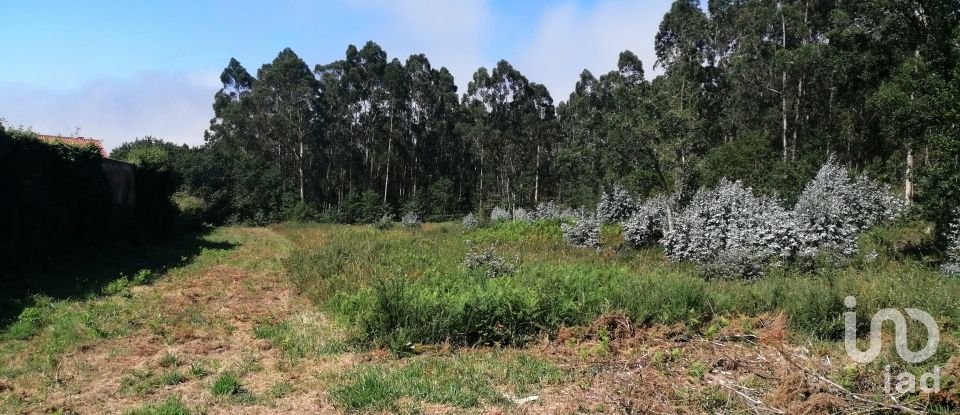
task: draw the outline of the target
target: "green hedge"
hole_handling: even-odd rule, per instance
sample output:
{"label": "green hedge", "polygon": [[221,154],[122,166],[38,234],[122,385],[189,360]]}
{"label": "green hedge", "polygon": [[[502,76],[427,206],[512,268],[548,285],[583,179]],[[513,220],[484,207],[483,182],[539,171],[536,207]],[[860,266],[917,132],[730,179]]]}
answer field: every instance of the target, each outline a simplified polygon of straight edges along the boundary
{"label": "green hedge", "polygon": [[33,133],[16,130],[7,130],[0,126],[0,214],[0,260],[4,264],[0,270],[41,263],[51,259],[88,252],[112,243],[133,243],[162,236],[169,232],[176,213],[170,201],[172,187],[168,185],[167,173],[146,168],[137,168],[137,209],[122,208],[112,205],[109,185],[102,168],[103,159],[96,147],[80,147],[39,141]]}

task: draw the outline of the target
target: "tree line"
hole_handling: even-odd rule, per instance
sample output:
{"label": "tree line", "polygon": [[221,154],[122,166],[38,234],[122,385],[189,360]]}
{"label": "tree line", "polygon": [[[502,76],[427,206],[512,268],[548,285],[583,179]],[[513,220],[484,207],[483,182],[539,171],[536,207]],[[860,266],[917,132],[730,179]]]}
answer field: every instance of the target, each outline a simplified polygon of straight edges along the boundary
{"label": "tree line", "polygon": [[253,74],[233,58],[221,74],[222,88],[214,97],[214,114],[202,148],[176,150],[201,161],[185,162],[184,189],[208,205],[220,205],[216,220],[269,220],[284,215],[326,215],[338,221],[373,221],[386,211],[398,213],[412,210],[427,216],[482,210],[493,206],[518,207],[553,201],[574,206],[594,205],[604,190],[619,185],[643,197],[716,185],[723,178],[738,179],[757,190],[793,201],[827,159],[896,186],[907,203],[918,200],[944,216],[958,192],[957,99],[960,95],[960,3],[956,1],[887,0],[847,1],[815,0],[714,0],[703,6],[696,0],[677,0],[664,16],[655,39],[656,65],[663,74],[649,80],[641,60],[629,50],[621,53],[615,70],[597,76],[584,69],[571,94],[558,104],[544,85],[530,80],[507,61],[475,71],[465,91],[458,91],[451,72],[434,66],[423,54],[393,59],[376,43],[348,47],[342,59],[312,67],[287,48]]}

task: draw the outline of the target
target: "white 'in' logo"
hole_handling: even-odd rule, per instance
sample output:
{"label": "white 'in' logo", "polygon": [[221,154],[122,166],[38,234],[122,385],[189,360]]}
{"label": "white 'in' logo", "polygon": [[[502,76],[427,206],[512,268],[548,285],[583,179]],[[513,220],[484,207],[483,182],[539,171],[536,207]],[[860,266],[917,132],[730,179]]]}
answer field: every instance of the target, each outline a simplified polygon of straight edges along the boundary
{"label": "white 'in' logo", "polygon": [[[870,363],[878,357],[882,347],[881,329],[884,321],[893,321],[895,328],[895,345],[900,358],[909,363],[920,363],[928,359],[935,353],[940,340],[940,334],[936,322],[928,312],[913,308],[905,308],[906,314],[913,319],[922,323],[927,329],[928,338],[926,346],[917,352],[909,350],[907,343],[907,328],[905,316],[896,309],[887,308],[880,310],[871,318],[869,346],[866,351],[858,350],[857,341],[856,312],[850,311],[844,312],[844,323],[845,327],[844,344],[847,353],[854,360],[860,363]],[[857,304],[856,297],[849,296],[844,299],[845,306],[849,309],[854,309]]]}

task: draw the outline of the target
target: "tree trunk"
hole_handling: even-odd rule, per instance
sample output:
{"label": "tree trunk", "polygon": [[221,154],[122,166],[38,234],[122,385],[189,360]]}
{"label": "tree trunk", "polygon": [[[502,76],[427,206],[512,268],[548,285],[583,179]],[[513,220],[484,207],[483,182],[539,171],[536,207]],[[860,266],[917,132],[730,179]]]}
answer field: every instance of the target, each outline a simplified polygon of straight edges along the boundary
{"label": "tree trunk", "polygon": [[538,203],[539,199],[539,182],[540,162],[541,164],[540,157],[540,144],[537,145],[536,162],[535,180],[534,199],[534,204]]}
{"label": "tree trunk", "polygon": [[391,114],[390,120],[390,124],[388,136],[388,147],[386,157],[386,168],[385,173],[384,188],[383,203],[386,204],[387,203],[389,183],[390,173],[391,152],[392,148],[393,117]]}
{"label": "tree trunk", "polygon": [[907,148],[906,164],[905,181],[905,201],[908,206],[912,204],[913,188],[912,177],[914,165],[913,158],[913,154],[912,145]]}
{"label": "tree trunk", "polygon": [[[786,94],[787,82],[787,74],[786,69],[782,69],[782,88],[780,92],[781,97],[782,127],[783,161],[787,161],[788,155],[788,148],[787,131],[788,127],[787,114],[787,98]],[[780,2],[781,12],[782,34],[782,46],[785,51],[786,49],[785,17],[782,7],[784,6]]]}
{"label": "tree trunk", "polygon": [[480,149],[480,175],[479,190],[481,201],[483,197],[484,185],[484,155],[482,147]]}
{"label": "tree trunk", "polygon": [[793,130],[792,135],[792,141],[791,160],[796,161],[796,153],[798,137],[798,132],[800,124],[801,110],[800,112],[801,102],[801,97],[802,97],[804,81],[801,75],[798,85],[798,89],[797,96],[795,102],[795,121]]}
{"label": "tree trunk", "polygon": [[304,184],[305,186],[303,162],[304,156],[304,141],[301,137],[299,144],[299,156],[297,161],[299,177],[299,193],[301,203],[305,200]]}

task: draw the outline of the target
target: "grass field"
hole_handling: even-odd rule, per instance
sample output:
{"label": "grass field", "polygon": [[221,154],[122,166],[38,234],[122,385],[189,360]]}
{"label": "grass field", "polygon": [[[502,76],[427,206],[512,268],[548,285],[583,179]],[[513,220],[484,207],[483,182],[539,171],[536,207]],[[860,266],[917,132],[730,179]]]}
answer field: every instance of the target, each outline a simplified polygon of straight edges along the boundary
{"label": "grass field", "polygon": [[[960,319],[960,281],[943,278],[914,253],[925,237],[921,223],[876,230],[862,237],[863,254],[848,264],[816,267],[816,273],[795,269],[772,270],[758,282],[704,280],[692,266],[669,263],[659,251],[624,247],[617,227],[604,227],[600,250],[572,248],[564,244],[557,222],[510,222],[468,231],[456,224],[427,224],[420,228],[377,229],[359,226],[286,224],[267,228],[221,228],[197,238],[184,250],[184,242],[44,274],[55,280],[99,281],[49,296],[11,296],[5,303],[20,316],[7,323],[0,338],[0,413],[132,413],[136,414],[297,413],[812,413],[925,411],[950,414],[958,405],[957,323]],[[867,333],[870,313],[883,307],[917,307],[935,316],[943,336],[936,355],[921,365],[903,364],[890,345],[873,364],[856,364],[845,354],[842,341],[844,296],[857,297],[861,333]],[[906,370],[918,375],[942,366],[941,392],[883,395],[884,366],[895,374]],[[921,330],[910,330],[912,350],[922,347]]]}

